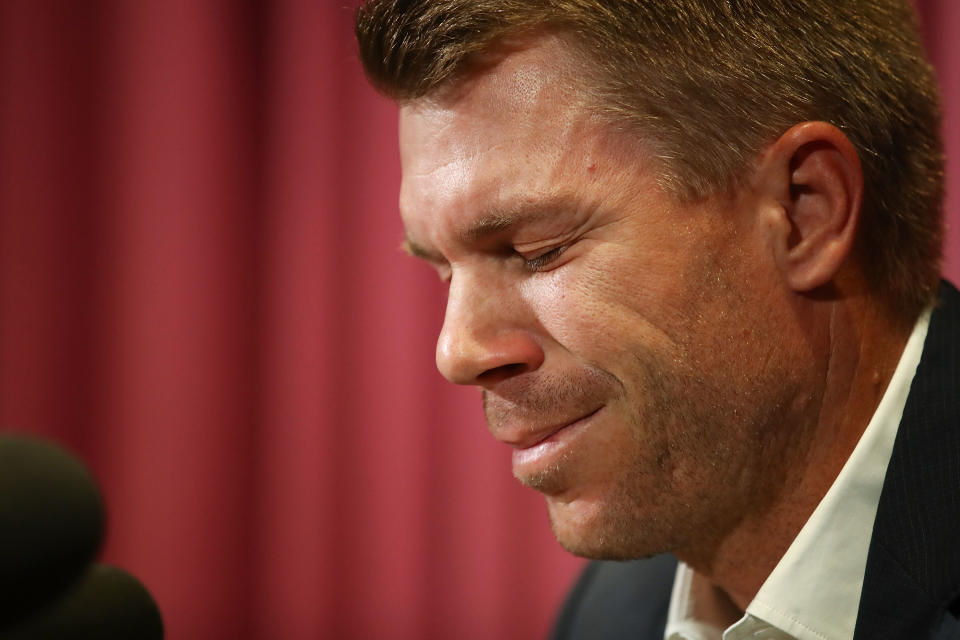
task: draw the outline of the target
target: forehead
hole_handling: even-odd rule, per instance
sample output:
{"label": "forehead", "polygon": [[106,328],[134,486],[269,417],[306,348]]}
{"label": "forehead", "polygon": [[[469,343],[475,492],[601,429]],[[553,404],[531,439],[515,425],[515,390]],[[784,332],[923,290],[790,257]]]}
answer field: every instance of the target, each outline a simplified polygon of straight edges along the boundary
{"label": "forehead", "polygon": [[[471,144],[479,146],[492,139],[510,140],[519,135],[525,138],[535,136],[544,141],[542,125],[561,125],[581,109],[585,101],[585,91],[579,80],[569,41],[556,36],[543,36],[522,47],[518,46],[502,52],[495,64],[486,66],[470,74],[455,85],[437,95],[413,101],[402,106],[400,112],[400,134],[401,152],[417,152],[426,144],[435,144],[445,139],[453,139],[454,146],[464,148]],[[405,169],[414,161],[428,160],[411,153],[404,153]]]}
{"label": "forehead", "polygon": [[[559,174],[569,170],[571,165],[589,161],[592,137],[586,134],[597,126],[588,108],[589,96],[581,77],[585,74],[578,57],[571,52],[571,45],[561,37],[543,36],[527,46],[513,49],[493,66],[478,71],[441,96],[417,100],[400,107],[400,145],[403,174],[400,203],[405,223],[424,210],[463,209],[480,200],[509,199],[514,189],[531,195],[552,189]],[[471,202],[453,202],[457,197]]]}

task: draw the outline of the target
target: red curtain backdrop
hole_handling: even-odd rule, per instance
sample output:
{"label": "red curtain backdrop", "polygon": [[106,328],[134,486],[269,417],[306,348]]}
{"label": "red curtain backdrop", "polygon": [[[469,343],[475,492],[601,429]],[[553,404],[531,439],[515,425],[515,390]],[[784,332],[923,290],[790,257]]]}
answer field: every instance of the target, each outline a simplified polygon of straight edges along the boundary
{"label": "red curtain backdrop", "polygon": [[[336,0],[285,0],[239,3],[222,0],[0,1],[0,425],[56,438],[85,459],[102,483],[110,515],[103,560],[129,568],[152,590],[164,613],[170,639],[434,639],[540,638],[579,565],[552,541],[541,499],[511,480],[508,452],[485,431],[476,391],[448,386],[433,369],[433,343],[442,318],[442,290],[432,273],[400,255],[396,198],[399,181],[394,107],[368,89],[354,56],[349,3]],[[946,273],[960,280],[960,82],[956,63],[960,5],[952,0],[917,2],[944,88],[950,169],[950,233]]]}

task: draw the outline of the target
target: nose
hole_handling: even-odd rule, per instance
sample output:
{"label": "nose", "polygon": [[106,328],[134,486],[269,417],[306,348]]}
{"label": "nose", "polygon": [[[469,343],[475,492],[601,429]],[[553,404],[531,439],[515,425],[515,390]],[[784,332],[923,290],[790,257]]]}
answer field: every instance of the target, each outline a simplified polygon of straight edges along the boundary
{"label": "nose", "polygon": [[532,330],[535,326],[526,304],[506,286],[497,286],[480,278],[459,274],[451,283],[443,326],[437,343],[436,358],[438,369],[445,378],[457,384],[488,387],[502,380],[538,369],[543,363],[544,353]]}

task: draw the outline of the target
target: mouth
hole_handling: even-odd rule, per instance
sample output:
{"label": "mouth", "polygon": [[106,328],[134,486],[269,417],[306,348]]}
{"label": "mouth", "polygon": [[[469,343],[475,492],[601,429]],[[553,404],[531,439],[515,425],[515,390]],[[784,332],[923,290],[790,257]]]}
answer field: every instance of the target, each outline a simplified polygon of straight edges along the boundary
{"label": "mouth", "polygon": [[544,428],[533,428],[519,424],[503,425],[497,429],[490,428],[495,438],[500,442],[518,450],[524,450],[535,447],[541,443],[551,438],[558,433],[590,418],[598,412],[602,406],[572,420],[564,421]]}
{"label": "mouth", "polygon": [[536,432],[524,440],[508,442],[514,449],[512,459],[513,472],[518,478],[541,472],[560,461],[567,451],[571,448],[593,421],[594,417],[602,410],[602,406],[570,422],[548,429]]}

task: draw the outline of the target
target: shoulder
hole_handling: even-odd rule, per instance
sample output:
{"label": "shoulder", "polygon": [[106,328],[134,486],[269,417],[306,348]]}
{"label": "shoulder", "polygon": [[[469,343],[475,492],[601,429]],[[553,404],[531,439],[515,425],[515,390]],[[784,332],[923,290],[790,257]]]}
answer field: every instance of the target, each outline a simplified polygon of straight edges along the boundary
{"label": "shoulder", "polygon": [[960,502],[957,498],[960,466],[960,294],[951,284],[942,282],[939,303],[933,310],[922,355],[913,380],[886,472],[874,522],[854,638],[876,640],[908,638],[960,638],[957,616],[960,612],[960,548],[957,544],[956,522],[960,522]]}
{"label": "shoulder", "polygon": [[574,586],[565,603],[554,629],[552,640],[616,640],[629,638],[636,640],[662,640],[677,561],[673,556],[666,554],[647,559],[624,562],[594,561],[587,566]]}

